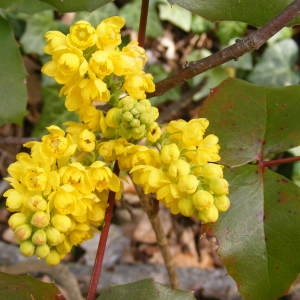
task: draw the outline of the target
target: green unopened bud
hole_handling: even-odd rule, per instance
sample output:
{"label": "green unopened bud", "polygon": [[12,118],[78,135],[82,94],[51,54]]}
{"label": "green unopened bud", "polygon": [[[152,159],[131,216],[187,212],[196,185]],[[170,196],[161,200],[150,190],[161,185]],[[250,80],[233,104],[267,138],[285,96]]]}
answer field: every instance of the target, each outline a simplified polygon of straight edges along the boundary
{"label": "green unopened bud", "polygon": [[50,249],[48,245],[46,244],[38,246],[37,246],[35,250],[35,253],[38,257],[43,258],[44,258],[49,255],[50,251]]}
{"label": "green unopened bud", "polygon": [[51,250],[49,254],[46,257],[46,263],[49,265],[56,265],[60,263],[60,256],[57,251],[53,250]]}
{"label": "green unopened bud", "polygon": [[129,122],[133,120],[133,116],[131,112],[127,111],[122,115],[122,119],[127,122]]}
{"label": "green unopened bud", "polygon": [[71,220],[68,216],[56,214],[56,215],[53,216],[51,222],[54,227],[61,232],[66,232],[70,229],[72,224]]}
{"label": "green unopened bud", "polygon": [[31,220],[31,224],[39,228],[42,228],[48,225],[50,220],[50,215],[45,212],[41,211],[37,211],[32,217]]}
{"label": "green unopened bud", "polygon": [[46,233],[47,239],[48,244],[52,246],[55,246],[61,243],[62,242],[64,237],[62,233],[60,233],[57,229],[53,227],[50,227],[46,229]]}
{"label": "green unopened bud", "polygon": [[36,245],[42,245],[46,243],[47,241],[47,239],[45,231],[41,229],[38,230],[33,233],[32,240],[32,242]]}
{"label": "green unopened bud", "polygon": [[130,122],[130,126],[133,128],[138,128],[140,125],[140,121],[138,119],[134,119]]}
{"label": "green unopened bud", "polygon": [[105,119],[105,121],[108,127],[116,128],[118,127],[120,122],[121,112],[119,108],[114,108],[116,107],[112,108],[107,112]]}
{"label": "green unopened bud", "polygon": [[19,226],[15,229],[15,234],[17,239],[21,241],[23,241],[27,239],[31,236],[32,231],[32,227],[28,224],[24,224]]}
{"label": "green unopened bud", "polygon": [[19,226],[26,223],[27,221],[27,216],[25,214],[21,213],[16,213],[12,215],[11,215],[9,219],[8,218],[8,223],[11,228],[14,229]]}
{"label": "green unopened bud", "polygon": [[228,194],[228,183],[225,179],[221,178],[214,178],[216,179],[212,179],[209,184],[210,185],[210,189],[215,193],[213,194],[219,195],[223,195]]}
{"label": "green unopened bud", "polygon": [[214,203],[214,199],[212,195],[208,191],[202,190],[198,190],[192,197],[193,203],[197,210],[202,210],[209,207]]}
{"label": "green unopened bud", "polygon": [[40,195],[36,195],[29,198],[27,204],[30,209],[34,211],[43,211],[47,209],[48,205],[46,200]]}
{"label": "green unopened bud", "polygon": [[210,206],[210,207],[199,212],[198,217],[203,223],[209,223],[216,222],[219,216],[218,210],[215,205]]}
{"label": "green unopened bud", "polygon": [[215,205],[219,211],[223,212],[227,211],[230,206],[230,201],[228,197],[224,195],[220,196],[215,197],[214,202]]}
{"label": "green unopened bud", "polygon": [[28,241],[23,241],[25,242],[20,243],[20,247],[19,248],[21,253],[26,256],[32,256],[34,254],[35,248],[35,247],[32,242]]}

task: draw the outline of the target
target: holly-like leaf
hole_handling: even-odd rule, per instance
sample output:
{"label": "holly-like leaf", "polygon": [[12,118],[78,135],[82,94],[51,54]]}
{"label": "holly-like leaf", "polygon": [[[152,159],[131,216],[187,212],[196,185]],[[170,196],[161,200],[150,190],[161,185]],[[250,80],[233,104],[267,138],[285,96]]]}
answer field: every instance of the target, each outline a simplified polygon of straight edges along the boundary
{"label": "holly-like leaf", "polygon": [[154,282],[153,279],[145,279],[136,282],[124,285],[115,286],[107,288],[101,290],[101,295],[96,300],[126,300],[130,299],[139,300],[196,300],[192,293],[188,291],[174,290],[168,287]]}
{"label": "holly-like leaf", "polygon": [[82,11],[86,10],[87,11],[92,11],[112,1],[113,0],[75,0],[77,1],[70,0],[66,0],[60,1],[62,0],[41,0],[39,1],[45,2],[51,5],[56,9],[61,12]]}
{"label": "holly-like leaf", "polygon": [[1,98],[0,103],[1,107],[0,112],[0,125],[10,122],[21,123],[22,120],[26,112],[26,102],[27,98],[26,85],[26,75],[19,50],[12,31],[7,21],[0,17],[0,58],[1,56],[0,65],[0,88]]}
{"label": "holly-like leaf", "polygon": [[279,152],[285,151],[300,144],[300,138],[299,121],[300,109],[299,100],[300,86],[278,87],[265,87],[254,85],[244,81],[235,79],[228,79],[216,88],[212,89],[210,94],[200,111],[200,115],[208,118],[211,122],[209,129],[220,138],[222,163],[231,167],[245,164],[257,160],[260,156],[269,157]]}
{"label": "holly-like leaf", "polygon": [[[171,4],[175,4],[179,5],[212,21],[226,20],[241,21],[256,26],[261,26],[274,17],[290,4],[293,0],[219,0],[168,0]],[[300,18],[298,16],[293,23],[300,23]]]}
{"label": "holly-like leaf", "polygon": [[277,299],[286,292],[300,270],[300,262],[297,258],[300,250],[300,188],[284,177],[272,171],[267,170],[263,171],[254,165],[248,165],[225,172],[225,176],[230,183],[230,190],[231,208],[221,216],[215,227],[215,231],[219,244],[219,253],[230,275],[235,279],[244,300],[256,300]]}
{"label": "holly-like leaf", "polygon": [[58,299],[61,294],[57,287],[53,284],[42,282],[34,278],[27,275],[12,275],[4,273],[0,273],[0,287],[1,285],[0,294],[0,299],[18,300],[20,299],[25,300],[40,299],[38,300]]}
{"label": "holly-like leaf", "polygon": [[295,66],[297,62],[299,53],[298,47],[295,41],[291,39],[285,39],[268,47],[248,77],[248,80],[256,84],[272,86],[285,86],[299,83],[300,79],[300,72],[295,69]]}

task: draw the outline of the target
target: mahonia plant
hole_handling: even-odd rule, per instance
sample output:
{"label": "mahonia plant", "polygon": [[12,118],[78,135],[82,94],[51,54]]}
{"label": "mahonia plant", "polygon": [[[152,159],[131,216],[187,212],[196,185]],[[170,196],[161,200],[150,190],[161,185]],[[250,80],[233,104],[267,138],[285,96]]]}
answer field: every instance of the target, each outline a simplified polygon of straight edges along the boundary
{"label": "mahonia plant", "polygon": [[56,80],[62,86],[60,94],[65,96],[65,105],[68,110],[77,113],[80,122],[65,122],[65,129],[52,125],[47,128],[49,133],[39,141],[28,142],[24,146],[29,148],[29,153],[18,153],[16,161],[9,166],[8,171],[11,176],[7,179],[13,187],[5,192],[7,209],[12,213],[8,222],[20,244],[20,252],[27,256],[35,255],[46,260],[49,265],[56,265],[73,247],[90,238],[103,225],[105,213],[108,203],[108,193],[115,192],[117,200],[121,198],[122,188],[121,179],[112,170],[115,161],[124,175],[129,173],[134,183],[141,186],[145,194],[152,193],[174,214],[180,213],[188,217],[195,216],[204,223],[214,222],[218,219],[219,213],[228,210],[230,203],[228,197],[228,183],[223,177],[223,168],[220,163],[218,139],[214,134],[204,135],[209,123],[205,118],[194,119],[190,121],[176,120],[162,127],[156,122],[159,112],[146,98],[146,94],[155,91],[152,75],[143,71],[147,59],[145,50],[133,41],[122,47],[120,30],[124,25],[124,19],[116,15],[104,20],[95,28],[87,21],[79,21],[70,27],[70,32],[66,35],[58,31],[49,31],[45,36],[47,41],[44,51],[53,58],[43,66],[42,72]]}

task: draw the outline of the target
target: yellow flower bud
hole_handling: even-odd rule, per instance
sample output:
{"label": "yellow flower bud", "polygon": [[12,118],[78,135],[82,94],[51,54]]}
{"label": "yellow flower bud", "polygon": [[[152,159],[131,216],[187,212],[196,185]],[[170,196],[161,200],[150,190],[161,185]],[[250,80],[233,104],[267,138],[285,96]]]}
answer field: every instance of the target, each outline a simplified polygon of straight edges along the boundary
{"label": "yellow flower bud", "polygon": [[230,206],[230,201],[228,197],[224,195],[220,196],[216,196],[214,200],[214,204],[217,208],[219,211],[223,212],[227,211]]}
{"label": "yellow flower bud", "polygon": [[180,159],[171,163],[168,169],[168,175],[174,178],[176,178],[179,176],[186,176],[189,174],[191,169],[190,165],[187,161]]}
{"label": "yellow flower bud", "polygon": [[16,229],[17,227],[26,223],[27,221],[27,216],[25,214],[21,213],[14,213],[13,216],[12,214],[8,220],[8,224],[12,229]]}
{"label": "yellow flower bud", "polygon": [[32,256],[34,254],[35,248],[35,247],[32,242],[28,241],[25,241],[20,243],[20,247],[19,248],[21,253],[25,256]]}
{"label": "yellow flower bud", "polygon": [[210,180],[209,184],[210,188],[213,192],[214,194],[219,195],[223,195],[228,194],[228,182],[223,178],[216,178],[211,180]]}
{"label": "yellow flower bud", "polygon": [[31,236],[32,231],[32,227],[28,224],[24,224],[22,225],[18,225],[20,226],[16,227],[15,232],[16,237],[18,240],[23,241],[27,239]]}
{"label": "yellow flower bud", "polygon": [[21,193],[14,189],[8,189],[4,194],[5,197],[7,197],[6,204],[8,210],[11,211],[11,212],[20,210],[23,204],[24,197]]}
{"label": "yellow flower bud", "polygon": [[49,255],[50,251],[50,249],[48,245],[46,244],[38,246],[37,246],[35,250],[35,253],[38,257],[43,258],[44,258]]}
{"label": "yellow flower bud", "polygon": [[202,210],[209,207],[214,203],[214,199],[212,195],[207,191],[203,190],[198,190],[192,197],[193,203],[197,210]]}
{"label": "yellow flower bud", "polygon": [[59,244],[63,241],[64,237],[64,235],[57,230],[57,229],[53,227],[49,227],[46,229],[47,243],[51,246],[55,246]]}
{"label": "yellow flower bud", "polygon": [[85,129],[79,134],[78,144],[81,149],[86,152],[90,152],[94,150],[95,148],[95,141],[96,139],[94,133],[88,130],[89,129]]}
{"label": "yellow flower bud", "polygon": [[35,212],[31,219],[31,224],[39,228],[41,228],[45,227],[49,224],[50,218],[49,214],[45,212],[41,211],[36,211],[38,212]]}
{"label": "yellow flower bud", "polygon": [[54,227],[61,232],[65,232],[69,231],[72,225],[72,221],[71,220],[68,216],[56,214],[52,217],[51,222]]}
{"label": "yellow flower bud", "polygon": [[47,239],[45,231],[41,229],[40,229],[36,231],[35,231],[32,236],[32,242],[36,245],[42,245],[46,243],[47,241]]}
{"label": "yellow flower bud", "polygon": [[180,176],[178,182],[178,188],[182,193],[193,194],[196,190],[198,186],[199,182],[196,176],[189,174],[191,175]]}
{"label": "yellow flower bud", "polygon": [[202,222],[203,223],[207,223],[216,222],[219,216],[219,214],[218,210],[215,205],[211,205],[210,207],[198,212],[198,217]]}
{"label": "yellow flower bud", "polygon": [[26,203],[29,208],[34,211],[45,211],[47,209],[48,205],[46,200],[40,195],[35,195],[30,197],[29,196],[27,203]]}
{"label": "yellow flower bud", "polygon": [[181,198],[178,202],[178,208],[181,214],[187,217],[189,217],[193,215],[194,213],[194,209],[193,204],[191,200],[192,199],[186,198]]}
{"label": "yellow flower bud", "polygon": [[200,175],[206,178],[222,178],[223,176],[223,166],[217,164],[209,163],[201,167],[201,168],[199,171],[199,175]]}
{"label": "yellow flower bud", "polygon": [[60,256],[57,251],[53,250],[51,250],[49,254],[46,257],[46,263],[49,265],[56,265],[60,263]]}

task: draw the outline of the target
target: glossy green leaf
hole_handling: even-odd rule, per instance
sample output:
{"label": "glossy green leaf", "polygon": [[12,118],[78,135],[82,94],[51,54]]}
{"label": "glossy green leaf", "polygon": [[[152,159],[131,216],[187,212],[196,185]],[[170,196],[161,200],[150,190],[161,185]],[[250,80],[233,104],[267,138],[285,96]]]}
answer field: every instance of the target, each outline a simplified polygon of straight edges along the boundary
{"label": "glossy green leaf", "polygon": [[210,125],[209,130],[217,135],[220,139],[222,163],[231,166],[236,166],[245,164],[256,160],[263,154],[265,158],[269,157],[278,152],[285,151],[298,145],[300,140],[299,120],[300,110],[299,100],[300,86],[278,87],[265,87],[254,85],[244,81],[235,79],[230,79],[225,81],[219,86],[211,90],[211,94],[206,100],[200,111],[200,115],[210,120]]}
{"label": "glossy green leaf", "polygon": [[22,0],[0,0],[0,8],[6,8],[14,4],[16,4]]}
{"label": "glossy green leaf", "polygon": [[[290,4],[294,1],[292,0],[219,0],[167,0],[172,4],[177,4],[212,21],[226,20],[241,21],[256,26],[261,26],[274,17]],[[300,18],[298,17],[294,23],[300,23]]]}
{"label": "glossy green leaf", "polygon": [[298,60],[299,51],[297,45],[295,41],[291,39],[285,39],[268,47],[248,77],[248,80],[256,84],[272,86],[285,86],[299,83],[300,79],[300,72],[296,68],[296,64]]}
{"label": "glossy green leaf", "polygon": [[26,76],[20,53],[16,42],[14,39],[13,33],[7,21],[0,17],[0,58],[1,56],[0,65],[0,90],[1,98],[0,102],[1,106],[0,113],[0,125],[11,122],[18,123],[20,124],[26,112],[27,91],[26,93]]}
{"label": "glossy green leaf", "polygon": [[101,295],[96,300],[126,300],[130,299],[139,300],[196,300],[192,293],[188,291],[174,290],[168,287],[154,282],[153,279],[145,279],[136,282],[123,285],[115,286],[107,288],[101,290]]}
{"label": "glossy green leaf", "polygon": [[62,294],[54,284],[42,282],[30,276],[26,275],[12,275],[4,273],[0,273],[0,299],[18,300],[22,299],[23,300],[31,300],[36,299],[43,300],[58,299],[58,296]]}
{"label": "glossy green leaf", "polygon": [[[52,6],[46,3],[38,1],[39,0],[18,0],[14,1],[8,0],[9,1],[1,0],[0,1],[0,7],[5,7],[8,12],[17,12],[34,13],[45,10],[53,8]],[[1,6],[1,2],[6,2],[6,6]]]}
{"label": "glossy green leaf", "polygon": [[300,270],[300,262],[298,258],[300,247],[300,188],[284,177],[272,171],[265,169],[263,173],[257,166],[247,165],[224,173],[230,184],[230,190],[231,208],[221,216],[215,227],[215,231],[219,244],[219,253],[229,273],[236,281],[244,300],[267,300],[276,299],[285,294]]}
{"label": "glossy green leaf", "polygon": [[69,0],[62,0],[64,1],[58,0],[39,0],[46,3],[47,3],[51,5],[59,11],[62,12],[81,11],[85,10],[88,11],[92,11],[112,1],[113,0],[75,0],[77,1]]}
{"label": "glossy green leaf", "polygon": [[32,136],[38,137],[43,135],[47,133],[46,127],[52,125],[62,126],[64,122],[69,121],[78,121],[77,117],[74,113],[67,110],[64,105],[64,100],[58,96],[60,88],[56,85],[52,85],[54,86],[49,86],[43,87],[42,93],[43,95],[43,107],[41,115],[39,121],[36,123],[32,133]]}

